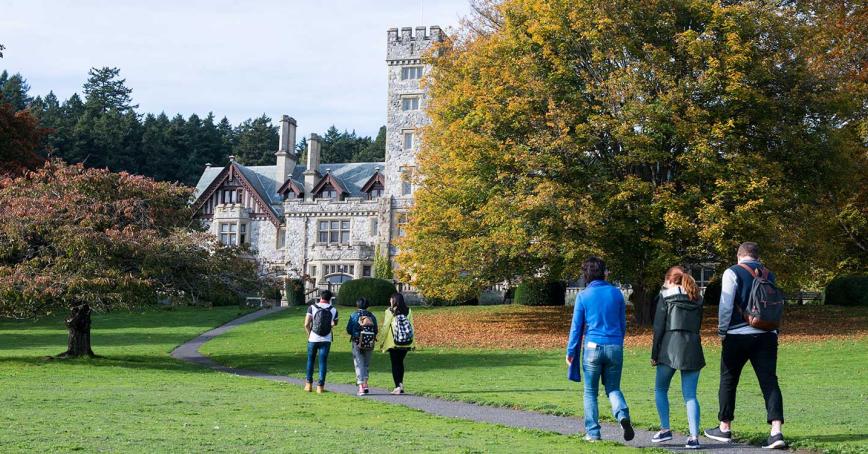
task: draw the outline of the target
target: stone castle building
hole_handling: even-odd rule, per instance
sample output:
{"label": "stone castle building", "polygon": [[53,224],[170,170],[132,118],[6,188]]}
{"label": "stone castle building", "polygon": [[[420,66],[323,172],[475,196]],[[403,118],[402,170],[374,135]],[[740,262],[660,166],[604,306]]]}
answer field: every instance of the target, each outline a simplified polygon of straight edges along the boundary
{"label": "stone castle building", "polygon": [[416,154],[419,148],[418,128],[429,121],[425,113],[426,95],[419,82],[430,70],[420,59],[432,45],[445,37],[438,26],[395,29],[387,30],[388,104],[387,109],[385,162],[355,163],[320,163],[321,138],[314,134],[309,137],[306,163],[299,162],[295,150],[297,124],[295,119],[284,115],[280,122],[279,145],[273,166],[245,166],[232,160],[224,168],[206,167],[196,187],[194,207],[198,217],[221,242],[232,245],[248,244],[264,270],[279,276],[294,277],[309,276],[308,288],[340,283],[357,278],[372,276],[376,251],[392,261],[397,252],[394,243],[403,233],[407,210],[412,205],[414,187],[411,179],[416,169]]}

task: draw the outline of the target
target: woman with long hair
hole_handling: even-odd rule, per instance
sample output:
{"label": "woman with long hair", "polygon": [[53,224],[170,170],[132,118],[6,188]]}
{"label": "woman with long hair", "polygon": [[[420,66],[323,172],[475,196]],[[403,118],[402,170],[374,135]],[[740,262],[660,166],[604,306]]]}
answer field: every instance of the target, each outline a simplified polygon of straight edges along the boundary
{"label": "woman with long hair", "polygon": [[660,430],[652,438],[652,442],[658,443],[673,439],[669,421],[669,406],[668,393],[671,381],[676,371],[681,371],[682,394],[686,407],[690,435],[684,447],[697,450],[700,446],[698,439],[700,411],[696,393],[700,371],[705,364],[700,335],[703,302],[700,291],[694,279],[683,266],[674,266],[666,272],[663,288],[657,298],[657,307],[655,312],[651,358],[651,366],[656,366],[655,399],[660,421]]}
{"label": "woman with long hair", "polygon": [[414,333],[412,314],[401,293],[396,292],[390,298],[390,306],[386,309],[383,326],[380,332],[385,333],[380,347],[382,352],[388,352],[390,356],[392,373],[395,388],[391,394],[404,394],[404,361],[409,350],[413,349]]}

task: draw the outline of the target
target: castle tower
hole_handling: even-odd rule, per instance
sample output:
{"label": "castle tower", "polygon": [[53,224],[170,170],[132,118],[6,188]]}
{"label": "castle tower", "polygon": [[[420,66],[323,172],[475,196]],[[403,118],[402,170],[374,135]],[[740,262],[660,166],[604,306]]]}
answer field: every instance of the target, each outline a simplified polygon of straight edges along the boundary
{"label": "castle tower", "polygon": [[387,107],[385,168],[386,194],[398,202],[396,207],[404,207],[412,198],[413,189],[410,179],[416,167],[415,155],[419,147],[419,133],[416,129],[430,122],[424,110],[427,105],[427,97],[420,85],[421,78],[429,72],[429,65],[423,64],[422,59],[432,44],[443,40],[444,36],[439,26],[409,28],[390,28],[387,33],[388,101]]}

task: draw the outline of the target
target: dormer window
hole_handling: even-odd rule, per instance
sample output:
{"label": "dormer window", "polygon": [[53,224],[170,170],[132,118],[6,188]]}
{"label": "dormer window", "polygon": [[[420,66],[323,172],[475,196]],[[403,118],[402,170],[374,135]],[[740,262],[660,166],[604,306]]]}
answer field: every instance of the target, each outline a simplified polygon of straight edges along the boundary
{"label": "dormer window", "polygon": [[334,200],[338,198],[338,192],[331,184],[326,184],[319,192],[316,197],[318,199],[323,199]]}
{"label": "dormer window", "polygon": [[384,192],[384,187],[380,184],[375,184],[368,193],[368,199],[370,200],[374,200],[383,196]]}
{"label": "dormer window", "polygon": [[371,177],[362,187],[362,191],[367,194],[367,200],[376,200],[384,195],[385,180],[378,167]]}

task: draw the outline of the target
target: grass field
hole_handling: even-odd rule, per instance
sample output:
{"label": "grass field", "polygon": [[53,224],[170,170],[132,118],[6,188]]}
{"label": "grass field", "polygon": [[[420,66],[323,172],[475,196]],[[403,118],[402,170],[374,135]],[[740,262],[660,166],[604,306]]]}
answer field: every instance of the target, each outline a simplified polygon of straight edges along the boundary
{"label": "grass field", "polygon": [[[863,336],[841,337],[827,340],[788,342],[784,333],[779,354],[779,375],[785,403],[786,423],[783,430],[791,445],[839,453],[868,451],[868,433],[863,423],[868,417],[868,346]],[[565,380],[564,349],[488,349],[423,347],[408,355],[406,385],[411,392],[485,404],[521,408],[562,415],[581,415],[581,391],[579,385]],[[303,377],[306,341],[302,328],[303,308],[296,308],[239,328],[206,344],[201,350],[223,364]],[[629,347],[626,353],[622,387],[636,425],[653,429],[658,421],[653,398],[654,369],[648,364],[649,350],[644,347]],[[756,378],[748,366],[741,380],[734,426],[737,437],[755,442],[767,437],[764,406]],[[716,424],[719,348],[712,342],[706,348],[707,365],[700,380],[699,394],[703,427]],[[348,338],[340,325],[330,358],[329,381],[349,383],[354,381]],[[469,319],[488,320],[500,313],[523,309],[500,306],[417,310],[417,325],[424,326],[424,317],[454,311],[466,313]],[[673,428],[683,432],[688,428],[680,394],[680,380],[675,378],[670,396]],[[392,386],[387,355],[376,353],[373,360],[371,384],[382,387]],[[343,308],[341,326],[352,308]],[[859,314],[864,317],[868,311],[858,308]],[[497,336],[509,336],[509,332],[498,332]],[[609,415],[605,408],[600,415]]]}
{"label": "grass field", "polygon": [[[299,387],[218,373],[175,361],[167,355],[176,345],[239,315],[238,309],[224,308],[209,310],[150,311],[141,314],[119,313],[95,316],[93,336],[94,350],[104,358],[89,360],[46,361],[45,357],[65,350],[65,331],[59,318],[29,322],[0,321],[0,447],[3,453],[18,452],[363,452],[616,452],[630,449],[610,444],[586,444],[578,438],[435,417],[414,410],[336,394],[316,395],[302,392]],[[220,344],[223,352],[237,363],[250,353],[257,364],[279,364],[286,356],[268,358],[270,350],[285,356],[295,341],[287,337],[286,327],[296,314],[257,325],[249,334],[254,342]],[[281,330],[263,338],[263,327]]]}

